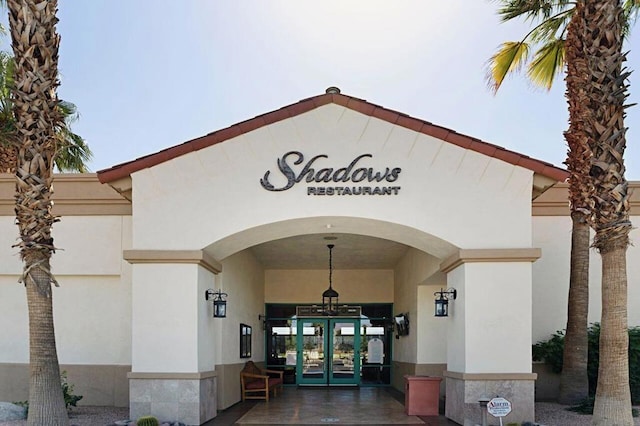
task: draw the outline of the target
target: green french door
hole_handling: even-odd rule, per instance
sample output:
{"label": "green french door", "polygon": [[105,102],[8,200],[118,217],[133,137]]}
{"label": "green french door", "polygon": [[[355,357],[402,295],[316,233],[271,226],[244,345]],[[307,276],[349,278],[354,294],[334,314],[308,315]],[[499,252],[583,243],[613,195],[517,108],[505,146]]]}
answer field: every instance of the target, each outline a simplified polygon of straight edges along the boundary
{"label": "green french door", "polygon": [[297,358],[296,369],[297,385],[360,385],[360,320],[356,319],[324,318],[297,319]]}

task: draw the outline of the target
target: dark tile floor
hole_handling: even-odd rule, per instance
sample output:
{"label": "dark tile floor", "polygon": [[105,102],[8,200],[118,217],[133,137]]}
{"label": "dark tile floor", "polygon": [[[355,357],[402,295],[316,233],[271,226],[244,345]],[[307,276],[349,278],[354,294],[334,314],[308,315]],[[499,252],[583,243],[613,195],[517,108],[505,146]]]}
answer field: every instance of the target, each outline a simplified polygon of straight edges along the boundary
{"label": "dark tile floor", "polygon": [[219,413],[217,417],[204,425],[209,426],[225,426],[249,424],[272,425],[315,424],[338,424],[343,425],[374,424],[381,425],[404,424],[425,424],[429,426],[451,426],[457,424],[441,416],[437,417],[407,416],[404,412],[404,394],[390,388],[303,388],[287,387],[282,394],[266,403],[262,401],[249,401],[237,404]]}

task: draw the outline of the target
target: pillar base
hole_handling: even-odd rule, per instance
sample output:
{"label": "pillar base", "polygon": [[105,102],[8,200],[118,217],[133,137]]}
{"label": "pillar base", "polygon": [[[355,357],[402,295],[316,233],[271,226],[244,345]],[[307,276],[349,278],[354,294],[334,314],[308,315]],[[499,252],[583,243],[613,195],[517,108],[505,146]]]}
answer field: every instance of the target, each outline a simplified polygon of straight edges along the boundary
{"label": "pillar base", "polygon": [[[446,382],[446,393],[445,416],[464,426],[473,426],[481,423],[481,411],[478,401],[483,398],[492,398],[498,396],[505,398],[512,403],[512,412],[503,418],[503,424],[528,422],[535,422],[534,386],[537,375],[530,373],[520,373],[506,374],[502,373],[490,374],[475,374],[446,371],[444,374]],[[500,425],[499,418],[488,415],[489,425]]]}
{"label": "pillar base", "polygon": [[178,421],[190,425],[200,425],[215,417],[217,413],[217,394],[216,373],[212,371],[199,373],[129,373],[130,409],[130,416],[132,420],[148,415],[153,415],[161,421]]}

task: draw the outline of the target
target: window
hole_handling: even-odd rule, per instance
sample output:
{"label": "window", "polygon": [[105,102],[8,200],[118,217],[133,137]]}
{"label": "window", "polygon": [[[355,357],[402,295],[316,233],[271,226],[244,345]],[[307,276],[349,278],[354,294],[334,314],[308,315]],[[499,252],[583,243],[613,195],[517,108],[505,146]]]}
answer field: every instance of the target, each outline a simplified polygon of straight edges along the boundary
{"label": "window", "polygon": [[248,325],[244,324],[240,324],[240,358],[251,358],[251,347],[252,331],[252,327]]}

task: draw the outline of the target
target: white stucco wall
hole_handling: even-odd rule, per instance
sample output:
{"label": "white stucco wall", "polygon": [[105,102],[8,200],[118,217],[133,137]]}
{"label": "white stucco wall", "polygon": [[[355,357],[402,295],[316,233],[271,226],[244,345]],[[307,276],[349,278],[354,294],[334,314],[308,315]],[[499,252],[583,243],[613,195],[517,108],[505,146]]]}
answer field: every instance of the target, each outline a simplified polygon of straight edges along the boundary
{"label": "white stucco wall", "polygon": [[[418,314],[416,330],[418,334],[417,351],[417,364],[447,363],[447,337],[448,318],[438,318],[434,316],[434,302],[435,298],[434,293],[442,288],[446,288],[446,282],[440,286],[426,285],[418,286],[418,305],[420,308]],[[452,306],[456,302],[451,302],[451,308],[456,309]]]}
{"label": "white stucco wall", "polygon": [[415,249],[409,249],[395,267],[395,289],[394,314],[409,312],[410,326],[410,334],[394,341],[394,361],[416,363],[432,363],[443,362],[446,337],[443,336],[443,324],[433,317],[433,299],[426,296],[433,286],[424,286],[427,290],[420,289],[419,285],[424,283],[431,276],[439,270],[440,260],[428,254]]}
{"label": "white stucco wall", "polygon": [[[570,265],[571,221],[570,216],[533,216],[534,246],[542,248],[542,257],[533,264],[533,304],[533,343],[548,339],[555,331],[566,329]],[[627,252],[628,298],[628,323],[634,326],[640,325],[640,310],[636,307],[640,297],[640,231],[636,228],[631,231],[630,238],[632,243]],[[589,323],[598,322],[601,317],[601,256],[592,248],[590,260],[589,311]],[[640,223],[640,216],[634,216],[630,218],[633,225]]]}
{"label": "white stucco wall", "polygon": [[[292,118],[269,125],[216,145],[177,158],[133,174],[134,249],[192,249],[210,246],[210,252],[219,259],[261,242],[291,235],[326,232],[327,221],[334,224],[334,232],[349,232],[394,239],[427,252],[445,255],[454,247],[481,248],[529,247],[531,242],[530,204],[532,183],[531,171],[439,140],[336,105],[330,104]],[[282,192],[266,191],[258,181],[270,170],[274,186],[283,184],[275,163],[286,151],[302,151],[307,159],[324,153],[330,158],[318,160],[315,167],[345,167],[358,155],[369,152],[374,157],[362,160],[360,165],[378,170],[396,167],[402,168],[399,179],[391,184],[402,186],[398,196],[309,196],[304,182]],[[289,223],[275,235],[259,226],[282,223],[293,218],[302,220]],[[391,234],[385,224],[397,224],[404,226]],[[377,227],[365,227],[367,220],[376,221]],[[366,220],[347,222],[343,218],[361,218]]]}
{"label": "white stucco wall", "polygon": [[[321,293],[328,288],[328,270],[266,270],[265,275],[265,302],[270,303],[295,303],[322,304]],[[334,270],[332,278],[333,287],[339,294],[339,303],[392,303],[394,299],[394,270]]]}
{"label": "white stucco wall", "polygon": [[134,307],[132,319],[132,371],[141,372],[198,372],[202,354],[198,351],[199,339],[203,333],[198,324],[198,319],[205,316],[207,311],[211,314],[211,308],[204,298],[204,289],[215,286],[213,274],[196,264],[134,264],[133,268],[132,301]]}
{"label": "white stucco wall", "polygon": [[219,356],[217,364],[233,364],[247,361],[240,358],[239,330],[240,323],[252,326],[252,359],[256,361],[263,361],[265,357],[264,352],[264,335],[258,315],[264,314],[265,292],[265,281],[264,270],[250,250],[246,250],[229,257],[222,262],[223,272],[218,276],[221,290],[228,294],[227,313],[227,319],[208,319],[216,322],[216,326],[220,328],[220,332],[217,336],[216,345]]}
{"label": "white stucco wall", "polygon": [[480,262],[463,264],[448,274],[448,286],[458,289],[458,297],[451,305],[448,330],[448,369],[452,371],[475,373],[511,372],[524,373],[531,373],[531,328],[532,324],[531,287],[531,264],[527,262]]}
{"label": "white stucco wall", "polygon": [[[130,218],[117,216],[69,216],[54,225],[53,233],[58,250],[51,259],[52,270],[61,287],[53,289],[54,318],[59,361],[63,364],[74,364],[127,365],[131,363],[131,267],[122,260],[121,249],[130,245]],[[14,217],[0,217],[0,323],[13,325],[0,330],[0,341],[12,343],[0,345],[0,362],[15,363],[28,363],[28,315],[24,287],[16,282],[23,267],[16,249],[10,247],[16,242],[17,228],[13,223]]]}

